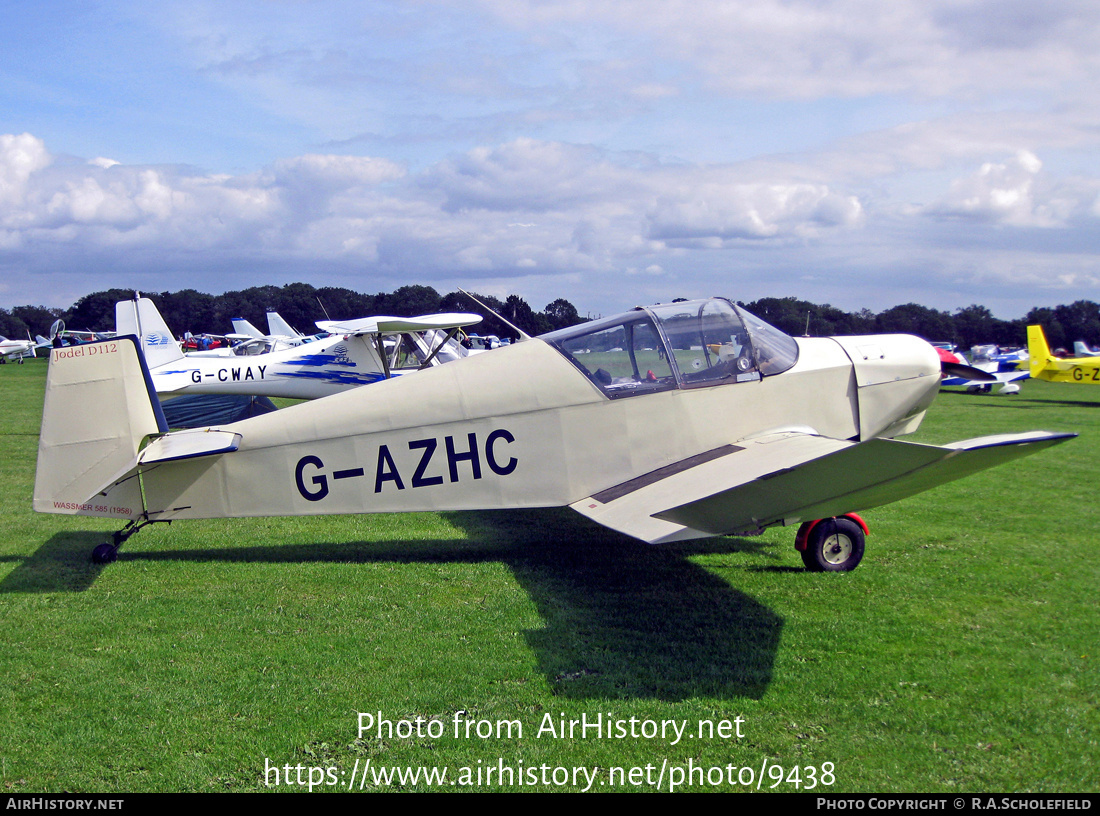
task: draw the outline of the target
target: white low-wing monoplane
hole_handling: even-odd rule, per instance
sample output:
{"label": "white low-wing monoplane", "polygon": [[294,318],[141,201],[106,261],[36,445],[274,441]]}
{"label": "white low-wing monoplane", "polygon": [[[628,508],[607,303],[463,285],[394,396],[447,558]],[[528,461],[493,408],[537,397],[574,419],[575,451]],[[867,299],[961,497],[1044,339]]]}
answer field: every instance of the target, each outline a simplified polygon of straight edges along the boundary
{"label": "white low-wing monoplane", "polygon": [[3,361],[12,360],[22,364],[24,357],[34,357],[39,344],[35,341],[30,339],[22,340],[10,339],[0,336],[0,357]]}
{"label": "white low-wing monoplane", "polygon": [[183,354],[152,301],[144,297],[116,303],[116,327],[118,334],[138,337],[150,371],[154,391],[164,396],[184,394],[242,394],[273,397],[315,399],[417,371],[464,357],[464,350],[452,338],[459,328],[482,321],[480,315],[464,313],[433,314],[410,318],[374,317],[350,322],[343,332],[336,323],[331,336],[295,347],[278,350],[275,341],[266,339],[251,340],[234,347],[232,357],[207,357]]}
{"label": "white low-wing monoplane", "polygon": [[652,543],[754,531],[772,525],[801,524],[795,544],[810,569],[840,571],[853,568],[862,557],[865,526],[852,512],[882,505],[1062,441],[1074,435],[1040,432],[979,438],[942,446],[900,442],[891,438],[915,430],[939,389],[942,368],[936,351],[922,339],[903,335],[793,339],[724,299],[711,299],[650,307],[584,324],[429,370],[224,426],[167,433],[134,337],[53,352],[47,384],[34,501],[37,511],[120,518],[130,523],[92,553],[95,561],[111,561],[122,542],[147,523],[192,518],[569,506],[602,524]]}

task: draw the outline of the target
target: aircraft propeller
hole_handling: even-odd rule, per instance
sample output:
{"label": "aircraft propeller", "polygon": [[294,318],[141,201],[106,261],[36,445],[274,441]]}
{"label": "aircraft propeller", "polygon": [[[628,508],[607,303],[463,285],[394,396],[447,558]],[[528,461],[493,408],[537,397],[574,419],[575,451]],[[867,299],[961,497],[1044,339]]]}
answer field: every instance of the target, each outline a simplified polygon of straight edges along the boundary
{"label": "aircraft propeller", "polygon": [[957,377],[970,380],[984,382],[996,382],[997,378],[992,374],[972,366],[958,362],[957,356],[952,353],[937,347],[941,362],[941,371],[944,377]]}

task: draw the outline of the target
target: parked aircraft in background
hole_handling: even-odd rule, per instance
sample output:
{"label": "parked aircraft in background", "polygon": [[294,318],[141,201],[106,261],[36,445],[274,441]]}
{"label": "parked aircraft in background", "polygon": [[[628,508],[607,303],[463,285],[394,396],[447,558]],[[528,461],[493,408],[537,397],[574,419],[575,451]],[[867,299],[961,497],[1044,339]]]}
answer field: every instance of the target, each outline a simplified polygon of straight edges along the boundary
{"label": "parked aircraft in background", "polygon": [[948,351],[938,347],[941,359],[954,362],[970,367],[946,371],[941,386],[966,386],[969,393],[989,393],[994,383],[1002,383],[997,393],[1007,395],[1019,393],[1020,389],[1018,382],[1031,376],[1027,370],[1015,370],[1022,358],[1013,354],[1001,354],[997,346],[993,345],[973,346],[971,350],[972,357],[970,361],[955,351]]}
{"label": "parked aircraft in background", "polygon": [[9,360],[22,364],[24,357],[35,357],[36,341],[29,339],[25,340],[18,340],[10,339],[0,336],[0,362],[5,362]]}
{"label": "parked aircraft in background", "polygon": [[[36,511],[126,519],[130,523],[92,553],[95,561],[111,561],[124,540],[148,523],[195,518],[569,506],[605,526],[651,543],[751,532],[774,525],[800,525],[795,545],[808,569],[840,571],[853,569],[863,556],[866,525],[853,511],[876,507],[1064,441],[1074,434],[1039,432],[982,437],[942,446],[895,441],[894,437],[915,431],[939,389],[942,367],[934,348],[919,338],[903,335],[793,339],[723,298],[646,307],[561,330],[422,372],[223,426],[167,433],[136,338],[121,338],[85,349],[54,350],[47,381],[34,501]],[[381,343],[384,318],[368,328]]]}
{"label": "parked aircraft in background", "polygon": [[970,351],[970,358],[973,365],[980,367],[996,364],[996,368],[991,367],[987,370],[997,372],[1013,372],[1027,369],[1028,353],[1026,348],[1020,349],[1005,349],[995,344],[973,345]]}
{"label": "parked aircraft in background", "polygon": [[303,341],[307,341],[309,337],[304,335],[292,327],[276,311],[267,311],[266,316],[268,324],[269,336],[275,336],[289,338],[299,338]]}
{"label": "parked aircraft in background", "polygon": [[325,332],[306,336],[294,330],[275,312],[267,312],[270,333],[266,335],[244,318],[231,318],[235,333],[219,336],[225,342],[212,349],[197,351],[188,351],[188,343],[184,343],[184,351],[190,357],[233,357],[262,355],[298,347],[328,337],[329,333]]}
{"label": "parked aircraft in background", "polygon": [[263,339],[276,341],[275,350],[297,346],[322,338],[324,334],[306,335],[302,334],[290,326],[277,312],[267,311],[268,334],[264,334],[250,322],[242,318],[233,318],[232,322],[235,330],[239,336],[255,339]]}
{"label": "parked aircraft in background", "polygon": [[1028,326],[1028,338],[1030,373],[1032,377],[1053,382],[1085,383],[1100,384],[1100,356],[1061,358],[1055,356],[1051,353],[1041,326]]}
{"label": "parked aircraft in background", "polygon": [[[482,321],[479,314],[428,315],[417,318],[374,317],[347,323],[340,333],[315,342],[279,351],[271,351],[272,341],[256,339],[234,347],[232,357],[207,357],[183,355],[151,299],[138,298],[116,304],[116,327],[119,334],[130,334],[141,338],[141,348],[149,366],[154,390],[161,395],[193,393],[239,394],[312,399],[413,372],[462,357],[465,351],[452,339],[459,327]],[[449,329],[432,345],[423,336],[425,330]]]}
{"label": "parked aircraft in background", "polygon": [[463,343],[472,355],[501,347],[502,343],[496,335],[489,335],[483,336],[476,334],[469,334]]}
{"label": "parked aircraft in background", "polygon": [[217,335],[206,333],[195,335],[188,331],[184,333],[180,349],[189,356],[200,357],[224,357],[233,355],[233,349],[236,345],[252,339],[250,335],[233,333],[225,335]]}

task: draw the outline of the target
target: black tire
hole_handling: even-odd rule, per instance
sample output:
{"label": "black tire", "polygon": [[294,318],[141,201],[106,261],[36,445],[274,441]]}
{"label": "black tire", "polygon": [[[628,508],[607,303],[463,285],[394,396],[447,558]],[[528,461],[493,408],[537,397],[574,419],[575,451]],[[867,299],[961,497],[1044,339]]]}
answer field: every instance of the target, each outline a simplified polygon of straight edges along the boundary
{"label": "black tire", "polygon": [[821,520],[809,534],[806,549],[800,553],[807,569],[811,571],[845,572],[853,570],[860,562],[863,556],[865,547],[865,538],[863,530],[856,522],[846,518],[834,518]]}
{"label": "black tire", "polygon": [[92,562],[96,564],[105,564],[114,562],[117,557],[117,547],[109,543],[102,543],[94,548],[92,552]]}

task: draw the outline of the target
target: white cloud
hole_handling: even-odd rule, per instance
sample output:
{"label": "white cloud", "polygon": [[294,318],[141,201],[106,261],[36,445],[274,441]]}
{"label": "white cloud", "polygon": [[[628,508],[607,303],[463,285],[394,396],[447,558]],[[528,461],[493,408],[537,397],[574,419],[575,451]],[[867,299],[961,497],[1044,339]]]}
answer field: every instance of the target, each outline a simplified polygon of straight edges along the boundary
{"label": "white cloud", "polygon": [[823,185],[801,184],[728,184],[700,183],[660,197],[650,217],[652,237],[667,240],[687,238],[746,239],[772,238],[784,235],[810,236],[827,227],[859,225],[863,209],[856,197],[836,195]]}
{"label": "white cloud", "polygon": [[[588,147],[523,139],[466,152],[410,178],[397,163],[372,157],[307,155],[280,160],[261,172],[238,176],[201,174],[177,168],[124,166],[118,163],[70,163],[41,172],[50,162],[42,142],[32,137],[5,137],[0,166],[7,168],[6,245],[22,247],[60,245],[106,251],[116,247],[141,248],[153,253],[181,251],[263,258],[275,253],[289,259],[348,260],[439,275],[462,270],[558,275],[622,269],[624,260],[670,251],[677,241],[719,247],[727,239],[782,240],[859,224],[862,209],[855,197],[835,193],[825,186],[777,179],[772,184],[742,184],[735,168],[645,165]],[[640,266],[652,275],[662,267],[648,260]]]}
{"label": "white cloud", "polygon": [[1040,227],[1045,228],[1065,226],[1069,218],[1087,206],[1064,191],[1043,184],[1040,175],[1043,164],[1036,155],[1028,151],[1019,151],[1015,156],[1003,162],[986,162],[970,176],[953,181],[947,194],[924,210],[933,215],[963,218],[990,223],[1021,227]]}
{"label": "white cloud", "polygon": [[1040,5],[1022,0],[896,0],[887,4],[871,0],[818,0],[810,3],[785,0],[606,0],[597,4],[570,0],[484,0],[481,5],[506,24],[524,32],[543,32],[552,28],[574,32],[606,27],[605,39],[644,37],[659,59],[673,59],[695,68],[714,90],[792,98],[900,93],[922,96],[964,94],[977,87],[1011,91],[1082,81],[1100,68],[1094,44],[1100,31],[1100,7],[1083,0],[1054,0]]}
{"label": "white cloud", "polygon": [[[226,277],[224,269],[253,270],[253,282],[271,282],[273,265],[296,280],[366,289],[365,276],[374,276],[380,289],[409,282],[509,287],[508,281],[521,281],[533,303],[580,291],[578,307],[612,311],[627,301],[722,293],[744,299],[789,293],[858,308],[868,297],[922,299],[889,281],[905,281],[943,297],[957,288],[968,303],[983,300],[970,290],[1000,281],[1030,294],[1046,263],[1048,286],[1062,292],[1100,277],[1091,249],[1100,180],[1052,175],[1034,152],[1020,151],[971,165],[971,172],[941,184],[933,204],[903,210],[886,198],[858,193],[835,168],[858,164],[859,153],[828,156],[829,174],[813,164],[814,157],[733,164],[667,164],[585,146],[523,138],[458,154],[418,174],[380,157],[305,155],[281,160],[254,174],[206,174],[183,168],[52,161],[40,139],[0,136],[0,170],[6,183],[0,214],[0,264],[40,272],[37,285],[47,285],[55,258],[94,258],[115,277],[87,282],[72,297],[112,285],[128,285],[137,266],[154,280],[185,268],[187,285],[211,291],[247,285],[238,274]],[[1035,226],[1060,226],[1078,248],[1072,266],[1022,238]],[[1020,244],[1020,257],[1011,263],[985,248],[965,245],[982,239],[986,227],[996,227]],[[884,163],[896,172],[896,155]]]}
{"label": "white cloud", "polygon": [[371,186],[398,179],[405,175],[404,168],[386,159],[360,156],[311,154],[277,161],[273,164],[272,173],[275,184],[315,188],[343,189],[353,186]]}
{"label": "white cloud", "polygon": [[[24,195],[27,182],[34,173],[48,166],[52,161],[42,141],[28,133],[18,135],[0,134],[0,205],[17,205]],[[6,213],[0,209],[0,217],[6,221],[14,216],[18,221],[18,213]]]}

